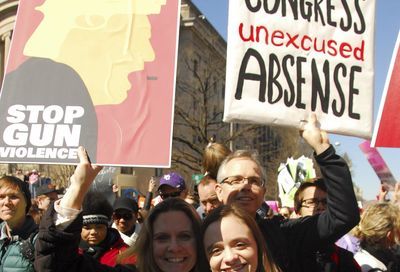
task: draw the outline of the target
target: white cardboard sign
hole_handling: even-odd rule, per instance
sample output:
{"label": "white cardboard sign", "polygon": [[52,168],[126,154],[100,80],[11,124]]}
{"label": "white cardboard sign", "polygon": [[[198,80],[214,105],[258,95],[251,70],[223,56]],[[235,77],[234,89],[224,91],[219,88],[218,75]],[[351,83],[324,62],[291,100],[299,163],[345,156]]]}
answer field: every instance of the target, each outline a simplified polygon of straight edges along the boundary
{"label": "white cardboard sign", "polygon": [[331,132],[368,138],[371,137],[373,112],[374,42],[375,0],[367,0],[341,1],[337,0],[323,1],[289,1],[244,0],[229,2],[228,42],[224,122],[246,122],[281,125],[299,127],[301,120],[306,120],[310,112],[316,112],[322,128]]}

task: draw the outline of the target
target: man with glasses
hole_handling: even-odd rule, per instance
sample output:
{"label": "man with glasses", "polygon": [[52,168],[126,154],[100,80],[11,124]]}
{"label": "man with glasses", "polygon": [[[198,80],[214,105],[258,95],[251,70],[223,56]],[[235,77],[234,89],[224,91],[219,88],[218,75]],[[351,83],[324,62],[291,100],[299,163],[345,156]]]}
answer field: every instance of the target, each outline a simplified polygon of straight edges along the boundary
{"label": "man with glasses", "polygon": [[247,212],[255,217],[260,228],[263,233],[267,246],[282,271],[319,271],[315,261],[315,254],[326,244],[335,241],[354,227],[359,221],[359,215],[357,203],[354,192],[350,172],[347,165],[343,159],[337,155],[325,132],[319,129],[316,116],[312,113],[301,132],[302,136],[315,152],[315,159],[327,184],[327,203],[326,210],[319,214],[302,218],[282,220],[281,216],[268,219],[257,218],[256,212],[263,202],[266,189],[266,175],[255,153],[247,151],[237,151],[227,157],[222,163],[218,172],[216,190],[219,200],[226,204],[237,203],[243,207]]}
{"label": "man with glasses", "polygon": [[133,199],[125,197],[120,197],[115,200],[113,207],[113,216],[112,214],[113,223],[112,227],[118,230],[122,238],[127,245],[132,246],[134,245],[136,241],[141,228],[141,225],[137,222],[138,212],[138,206],[137,202]]}
{"label": "man with glasses", "polygon": [[326,210],[327,198],[326,187],[322,179],[317,179],[312,182],[306,182],[302,183],[296,192],[294,198],[294,207],[296,214],[302,217],[305,216],[309,216],[320,213]]}
{"label": "man with glasses", "polygon": [[162,200],[164,200],[170,197],[179,197],[183,199],[185,199],[187,195],[187,191],[185,181],[182,176],[175,172],[171,172],[162,176],[160,180],[160,184],[158,188],[158,193]]}
{"label": "man with glasses", "polygon": [[[294,198],[294,208],[297,215],[301,217],[310,216],[324,212],[327,206],[327,189],[324,180],[320,178],[302,183],[296,192]],[[326,268],[328,267],[340,267],[340,271],[353,272],[362,271],[354,258],[353,253],[337,246],[336,246],[334,242],[327,244],[320,248],[315,257],[317,265],[321,271],[331,271]]]}

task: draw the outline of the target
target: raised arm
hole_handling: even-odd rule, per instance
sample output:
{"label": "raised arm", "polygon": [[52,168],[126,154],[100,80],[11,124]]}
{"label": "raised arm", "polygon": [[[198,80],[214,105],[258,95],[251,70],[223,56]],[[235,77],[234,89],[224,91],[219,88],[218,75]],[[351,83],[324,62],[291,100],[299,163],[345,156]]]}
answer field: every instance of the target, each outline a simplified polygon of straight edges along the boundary
{"label": "raised arm", "polygon": [[151,202],[153,198],[153,193],[155,186],[156,183],[154,177],[151,177],[149,181],[148,182],[148,190],[146,194],[145,204],[144,205],[143,210],[145,210],[149,211],[151,207]]}
{"label": "raised arm", "polygon": [[93,165],[90,162],[88,155],[86,151],[83,147],[79,147],[78,150],[79,163],[73,174],[70,179],[70,186],[67,191],[63,198],[61,199],[60,206],[65,208],[69,208],[73,209],[80,210],[85,196],[95,178],[102,168],[101,166]]}
{"label": "raised arm", "polygon": [[130,272],[135,271],[122,266],[111,267],[101,264],[96,260],[90,256],[78,254],[78,247],[82,225],[82,217],[79,213],[85,196],[94,179],[101,169],[101,167],[92,165],[84,148],[79,147],[78,152],[78,156],[80,161],[71,179],[71,184],[63,198],[50,207],[42,219],[40,224],[38,237],[35,244],[35,259],[34,263],[36,271],[50,272],[93,272],[97,271],[112,272]]}
{"label": "raised arm", "polygon": [[312,114],[304,128],[302,136],[315,151],[315,158],[319,166],[327,188],[327,210],[318,216],[317,225],[317,230],[312,235],[318,234],[319,242],[333,242],[351,230],[359,221],[359,212],[352,181],[351,174],[346,162],[340,156],[336,154],[334,149],[329,143],[327,132],[320,130],[315,114]]}

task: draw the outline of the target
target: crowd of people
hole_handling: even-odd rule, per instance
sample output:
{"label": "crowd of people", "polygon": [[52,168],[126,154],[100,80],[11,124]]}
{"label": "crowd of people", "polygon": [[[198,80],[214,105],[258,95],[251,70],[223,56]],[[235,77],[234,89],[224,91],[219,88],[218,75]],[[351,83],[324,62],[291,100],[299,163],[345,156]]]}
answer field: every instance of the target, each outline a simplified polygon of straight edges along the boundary
{"label": "crowd of people", "polygon": [[56,187],[48,183],[35,189],[36,196],[32,197],[28,183],[15,176],[0,177],[0,249],[0,271],[118,271],[161,272],[251,271],[255,272],[314,271],[350,272],[355,271],[400,271],[399,243],[400,233],[400,218],[398,201],[387,201],[384,188],[378,201],[360,212],[354,192],[350,171],[345,161],[335,153],[326,133],[320,130],[315,115],[311,115],[301,134],[305,141],[313,148],[315,159],[321,171],[322,177],[302,183],[294,197],[294,208],[281,207],[278,213],[273,213],[263,199],[269,183],[264,170],[255,153],[247,150],[231,151],[222,144],[212,143],[205,148],[203,163],[204,176],[197,187],[200,206],[193,205],[185,179],[177,172],[167,173],[160,178],[156,196],[153,200],[154,179],[149,182],[149,189],[144,207],[140,208],[134,198],[118,197],[112,205],[101,193],[90,191],[91,185],[102,166],[92,165],[83,146],[78,149],[79,163],[70,179],[70,184],[62,198]]}

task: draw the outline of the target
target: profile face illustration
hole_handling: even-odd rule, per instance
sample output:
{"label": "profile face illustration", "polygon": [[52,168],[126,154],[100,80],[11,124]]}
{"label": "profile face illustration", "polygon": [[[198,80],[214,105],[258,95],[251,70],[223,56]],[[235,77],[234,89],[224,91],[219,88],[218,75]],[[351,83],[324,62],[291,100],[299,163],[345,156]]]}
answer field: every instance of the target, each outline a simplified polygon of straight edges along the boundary
{"label": "profile face illustration", "polygon": [[94,105],[103,105],[118,104],[124,101],[131,86],[128,76],[131,72],[144,70],[144,63],[155,60],[155,54],[151,42],[151,26],[148,16],[152,14],[159,14],[162,6],[166,4],[166,0],[46,0],[37,10],[43,13],[43,19],[26,44],[24,50],[24,55],[32,57],[48,58],[54,61],[66,64],[75,70],[80,75],[88,90]]}

